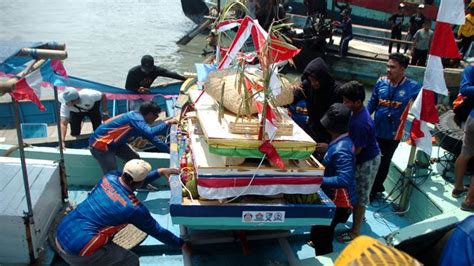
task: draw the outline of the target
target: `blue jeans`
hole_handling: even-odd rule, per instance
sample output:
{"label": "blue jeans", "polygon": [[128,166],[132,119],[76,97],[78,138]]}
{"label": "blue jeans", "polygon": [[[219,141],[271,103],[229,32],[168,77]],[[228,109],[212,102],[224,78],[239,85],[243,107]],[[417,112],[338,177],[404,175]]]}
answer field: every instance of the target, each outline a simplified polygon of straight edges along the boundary
{"label": "blue jeans", "polygon": [[351,35],[347,35],[349,36],[342,36],[341,38],[340,45],[340,49],[339,53],[341,57],[345,57],[347,55],[348,49],[349,41],[353,39],[353,36]]}
{"label": "blue jeans", "polygon": [[99,163],[101,167],[104,174],[110,171],[117,170],[117,165],[116,156],[120,158],[126,162],[135,159],[140,159],[139,154],[128,144],[119,145],[115,150],[101,151],[94,148],[90,147],[90,151],[92,155]]}

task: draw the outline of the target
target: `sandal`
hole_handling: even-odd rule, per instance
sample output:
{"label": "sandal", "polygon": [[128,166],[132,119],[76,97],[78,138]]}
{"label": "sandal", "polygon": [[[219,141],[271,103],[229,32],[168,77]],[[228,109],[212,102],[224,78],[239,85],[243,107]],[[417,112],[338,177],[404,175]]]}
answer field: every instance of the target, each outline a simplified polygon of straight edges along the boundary
{"label": "sandal", "polygon": [[474,203],[468,204],[467,205],[466,201],[463,201],[461,205],[461,209],[465,211],[474,212]]}
{"label": "sandal", "polygon": [[337,235],[336,238],[337,240],[342,243],[350,243],[353,239],[354,241],[354,236],[353,238],[350,231],[344,231]]}
{"label": "sandal", "polygon": [[463,196],[463,195],[467,194],[468,190],[468,187],[466,186],[464,186],[462,190],[453,189],[452,193],[452,197],[454,198],[458,198]]}

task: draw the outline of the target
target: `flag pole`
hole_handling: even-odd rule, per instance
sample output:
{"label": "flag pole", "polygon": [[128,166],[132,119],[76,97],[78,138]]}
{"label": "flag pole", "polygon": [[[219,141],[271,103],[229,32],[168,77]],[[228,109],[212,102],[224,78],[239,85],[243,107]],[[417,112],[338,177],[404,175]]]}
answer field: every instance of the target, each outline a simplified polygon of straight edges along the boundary
{"label": "flag pole", "polygon": [[[54,104],[54,109],[56,116],[58,120],[57,127],[58,135],[59,147],[60,157],[59,164],[60,176],[60,180],[62,195],[62,199],[64,203],[68,198],[68,185],[66,175],[65,165],[64,160],[63,141],[61,132],[60,117],[59,109],[57,105],[58,104]],[[54,93],[55,103],[59,102],[58,93],[57,89],[58,90],[57,86],[54,86],[53,89]]]}
{"label": "flag pole", "polygon": [[416,146],[417,145],[412,144],[408,161],[406,169],[404,170],[402,184],[402,192],[399,204],[397,209],[399,209],[397,211],[403,212],[407,211],[411,194],[412,189],[411,182],[411,178],[413,175],[413,166],[415,162]]}

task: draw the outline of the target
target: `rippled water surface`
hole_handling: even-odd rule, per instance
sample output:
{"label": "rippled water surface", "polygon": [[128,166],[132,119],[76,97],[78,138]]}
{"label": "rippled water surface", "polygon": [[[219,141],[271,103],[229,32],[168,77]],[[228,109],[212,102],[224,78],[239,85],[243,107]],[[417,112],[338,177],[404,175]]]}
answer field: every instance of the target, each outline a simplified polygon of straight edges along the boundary
{"label": "rippled water surface", "polygon": [[48,41],[54,41],[66,43],[69,57],[65,61],[65,65],[70,75],[76,76],[116,86],[123,87],[128,70],[133,66],[138,64],[142,55],[147,54],[153,55],[157,64],[179,72],[194,71],[193,64],[202,59],[199,55],[204,47],[204,36],[199,36],[191,43],[184,47],[180,47],[174,43],[195,26],[182,12],[179,0],[37,0],[3,0],[0,10],[0,40]]}

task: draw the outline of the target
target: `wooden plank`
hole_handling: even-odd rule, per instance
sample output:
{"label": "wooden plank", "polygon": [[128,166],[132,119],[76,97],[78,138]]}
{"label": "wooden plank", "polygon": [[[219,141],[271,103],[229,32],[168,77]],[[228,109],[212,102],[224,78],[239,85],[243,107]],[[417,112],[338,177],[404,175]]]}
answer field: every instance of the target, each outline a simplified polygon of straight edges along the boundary
{"label": "wooden plank", "polygon": [[[245,160],[239,165],[229,164],[227,157],[214,154],[209,152],[208,144],[202,135],[196,134],[195,126],[190,119],[188,122],[188,128],[189,132],[195,132],[189,135],[191,149],[195,167],[197,168],[198,173],[207,175],[212,174],[217,174],[224,175],[228,174],[237,175],[244,175],[252,173],[256,170],[260,160]],[[286,163],[286,169],[282,170],[273,166],[266,160],[259,169],[259,174],[268,174],[276,176],[281,175],[299,175],[322,176],[324,172],[324,167],[313,157],[307,160],[288,160]],[[228,165],[232,165],[232,167],[227,167]]]}
{"label": "wooden plank", "polygon": [[[31,145],[45,143],[58,143],[58,133],[56,125],[48,125],[47,129],[48,131],[48,137],[44,138],[37,138],[25,139],[24,142]],[[66,137],[65,141],[75,141],[81,139],[88,139],[93,132],[92,128],[92,123],[89,121],[85,121],[83,124],[80,136],[74,137],[70,135],[70,126],[68,123],[68,133]],[[16,145],[18,144],[17,133],[16,128],[2,128],[0,131],[0,136],[5,138],[4,144],[9,144]]]}
{"label": "wooden plank", "polygon": [[[247,134],[243,135],[230,133],[228,129],[228,125],[224,123],[222,125],[218,120],[218,107],[217,109],[214,99],[206,93],[204,93],[195,105],[197,116],[200,122],[201,128],[209,144],[219,144],[231,146],[251,148],[258,148],[261,144],[261,140],[258,140],[258,136],[253,134]],[[316,144],[311,137],[292,121],[293,125],[293,135],[289,136],[276,136],[272,143],[277,148],[296,148],[300,147],[305,148],[313,148]],[[194,90],[190,90],[190,96],[193,103],[201,93],[200,91]]]}

